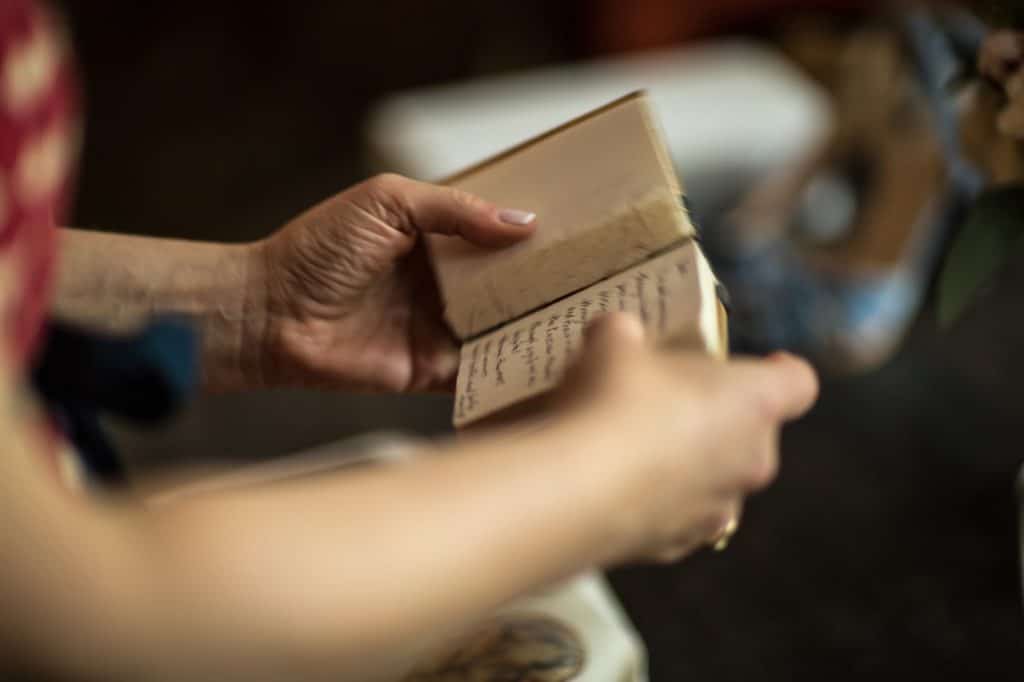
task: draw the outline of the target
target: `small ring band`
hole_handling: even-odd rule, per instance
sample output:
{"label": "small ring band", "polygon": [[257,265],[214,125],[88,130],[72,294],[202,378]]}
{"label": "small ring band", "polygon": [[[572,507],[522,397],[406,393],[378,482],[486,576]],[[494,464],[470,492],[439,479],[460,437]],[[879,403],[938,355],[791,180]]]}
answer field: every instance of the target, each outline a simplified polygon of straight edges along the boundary
{"label": "small ring band", "polygon": [[738,528],[738,520],[733,516],[712,540],[711,544],[714,550],[719,552],[726,549],[732,537],[736,532]]}

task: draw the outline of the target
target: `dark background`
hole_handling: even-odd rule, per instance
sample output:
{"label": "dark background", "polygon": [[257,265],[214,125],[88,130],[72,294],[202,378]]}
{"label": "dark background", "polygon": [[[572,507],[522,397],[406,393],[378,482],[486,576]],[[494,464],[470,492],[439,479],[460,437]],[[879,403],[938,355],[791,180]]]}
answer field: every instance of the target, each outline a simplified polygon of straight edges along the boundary
{"label": "dark background", "polygon": [[[1019,377],[1024,377],[1024,322],[1018,309],[1024,262],[1017,256],[989,295],[950,333],[940,333],[926,312],[897,358],[867,377],[825,380],[821,403],[810,417],[785,432],[782,476],[772,489],[750,501],[741,531],[726,553],[700,555],[679,566],[630,568],[614,572],[613,581],[650,648],[652,680],[1020,679],[1024,638],[1018,571],[1013,481],[1021,458]],[[608,3],[522,1],[421,3],[380,0],[376,2],[227,3],[64,2],[87,98],[86,136],[74,221],[77,226],[169,236],[236,241],[264,236],[301,209],[371,173],[362,139],[366,111],[377,98],[396,90],[584,57],[620,46],[595,17],[594,7]],[[359,398],[301,391],[276,391],[245,396],[206,398],[162,434],[122,436],[134,460],[152,468],[203,457],[240,460],[262,458],[379,427],[438,434],[448,428],[447,398]]]}

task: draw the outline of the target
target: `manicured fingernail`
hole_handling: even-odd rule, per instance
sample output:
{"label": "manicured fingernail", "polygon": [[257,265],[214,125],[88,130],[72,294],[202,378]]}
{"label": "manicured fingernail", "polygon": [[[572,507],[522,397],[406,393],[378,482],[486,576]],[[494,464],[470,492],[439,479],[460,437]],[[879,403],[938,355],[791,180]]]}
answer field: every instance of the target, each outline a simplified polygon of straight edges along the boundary
{"label": "manicured fingernail", "polygon": [[532,223],[536,216],[535,213],[513,209],[501,209],[498,213],[498,219],[505,223],[523,226]]}

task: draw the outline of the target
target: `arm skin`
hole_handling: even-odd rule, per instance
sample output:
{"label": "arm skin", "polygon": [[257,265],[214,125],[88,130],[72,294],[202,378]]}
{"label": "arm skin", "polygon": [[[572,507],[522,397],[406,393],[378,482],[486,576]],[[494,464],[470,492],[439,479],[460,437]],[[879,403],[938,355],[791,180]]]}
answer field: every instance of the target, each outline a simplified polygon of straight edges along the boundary
{"label": "arm skin", "polygon": [[805,364],[790,358],[722,363],[686,353],[663,353],[646,346],[638,320],[610,314],[593,323],[581,361],[567,377],[549,420],[532,428],[484,433],[415,462],[197,497],[155,508],[143,508],[130,499],[68,495],[47,474],[42,449],[32,441],[15,379],[0,362],[0,668],[19,662],[45,679],[162,680],[365,680],[394,671],[406,654],[426,653],[511,599],[586,568],[642,558],[678,559],[705,544],[738,512],[744,496],[766,485],[775,475],[779,426],[809,409],[817,390],[814,375]]}
{"label": "arm skin", "polygon": [[266,238],[243,246],[116,235],[68,229],[63,231],[62,255],[54,301],[56,315],[104,330],[124,329],[157,312],[186,314],[197,322],[203,338],[203,378],[207,390],[222,391],[276,385],[312,385],[346,390],[399,392],[450,389],[458,358],[457,344],[443,320],[441,303],[421,239],[427,233],[456,236],[482,248],[501,248],[528,238],[536,227],[532,213],[501,208],[458,190],[385,174],[355,185],[303,212]]}
{"label": "arm skin", "polygon": [[123,332],[141,324],[153,313],[172,313],[186,315],[196,323],[202,337],[204,386],[210,391],[224,391],[262,384],[259,357],[265,319],[261,283],[252,280],[262,278],[261,252],[251,245],[232,245],[112,234],[65,228],[61,232],[61,257],[54,300],[54,314],[63,319],[85,324],[98,331]]}
{"label": "arm skin", "polygon": [[[57,668],[46,673],[78,679],[298,679],[363,680],[395,663],[394,651],[424,651],[516,595],[609,559],[616,548],[597,511],[608,498],[597,475],[568,485],[563,475],[588,469],[583,461],[604,445],[574,424],[522,437],[494,435],[413,463],[210,496],[155,509],[143,509],[124,499],[72,498],[53,485],[12,409],[10,383],[5,381],[0,418],[0,615],[0,662],[17,652],[25,661],[48,661]],[[550,452],[574,452],[552,467]]]}
{"label": "arm skin", "polygon": [[[738,514],[742,499],[774,477],[780,424],[808,410],[818,389],[812,369],[789,357],[721,363],[691,354],[659,351],[648,344],[637,319],[609,314],[591,324],[581,357],[560,388],[548,422],[533,429],[481,434],[416,462],[193,498],[158,508],[142,508],[130,498],[69,497],[46,475],[43,453],[27,428],[23,394],[0,346],[0,668],[16,660],[56,678],[118,680],[370,680],[400,665],[395,652],[426,652],[511,599],[583,569],[643,558],[677,559],[701,547]],[[534,230],[531,219],[462,193],[393,176],[380,176],[334,196],[254,245],[232,246],[65,231],[55,313],[110,330],[129,328],[153,312],[181,312],[197,320],[203,334],[206,386],[218,390],[292,381],[386,390],[424,390],[445,385],[454,371],[450,334],[444,328],[418,239],[424,233],[454,235],[488,248],[517,242]]]}

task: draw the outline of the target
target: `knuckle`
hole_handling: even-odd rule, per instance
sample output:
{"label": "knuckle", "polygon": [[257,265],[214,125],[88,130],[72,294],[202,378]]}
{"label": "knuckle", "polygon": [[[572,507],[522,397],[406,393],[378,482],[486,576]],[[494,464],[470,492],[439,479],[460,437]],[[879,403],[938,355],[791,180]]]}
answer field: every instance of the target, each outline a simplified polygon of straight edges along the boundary
{"label": "knuckle", "polygon": [[470,208],[478,208],[482,202],[478,197],[458,188],[445,185],[439,186],[439,188],[442,193],[455,204]]}
{"label": "knuckle", "polygon": [[413,228],[416,223],[404,189],[408,179],[393,173],[383,173],[372,177],[361,185],[366,193],[363,198],[356,201],[365,212],[376,217],[392,228],[408,234]]}

